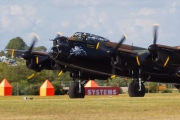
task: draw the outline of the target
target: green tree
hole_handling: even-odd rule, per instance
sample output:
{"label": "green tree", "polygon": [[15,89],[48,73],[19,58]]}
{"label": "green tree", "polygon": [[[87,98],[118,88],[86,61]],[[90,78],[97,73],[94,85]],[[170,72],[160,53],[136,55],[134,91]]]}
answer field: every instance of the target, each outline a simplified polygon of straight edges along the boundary
{"label": "green tree", "polygon": [[153,82],[149,82],[149,90],[147,89],[146,88],[146,92],[152,93],[156,93],[157,91],[157,83]]}
{"label": "green tree", "polygon": [[0,56],[5,56],[5,52],[3,50],[0,52]]}
{"label": "green tree", "polygon": [[104,85],[107,86],[114,86],[123,87],[127,87],[128,86],[128,82],[129,82],[127,78],[123,77],[118,77],[111,79],[111,78],[107,80],[104,81]]}
{"label": "green tree", "polygon": [[[24,62],[26,61],[16,58],[17,64],[17,66],[11,66],[6,63],[2,62],[0,62],[0,80],[2,80],[5,78],[9,81],[13,88],[13,95],[38,95],[39,93],[39,88],[43,83],[46,79],[49,79],[55,87],[55,94],[64,94],[64,91],[62,86],[63,86],[68,80],[69,84],[72,79],[69,75],[69,72],[64,73],[60,76],[58,76],[59,71],[55,70],[43,70],[40,72],[34,72],[34,71],[27,68]],[[29,77],[33,72],[35,76],[30,79],[28,79],[28,75]]]}
{"label": "green tree", "polygon": [[61,95],[65,94],[65,90],[64,92],[62,85],[59,83],[61,82],[55,81],[53,82],[52,83],[53,87],[54,85],[54,91],[55,95]]}
{"label": "green tree", "polygon": [[47,50],[47,48],[43,46],[37,46],[39,47],[34,47],[33,50],[35,51],[39,51],[46,52]]}
{"label": "green tree", "polygon": [[26,44],[23,40],[22,38],[18,37],[11,39],[8,44],[7,43],[6,49],[11,49],[24,50],[25,49],[27,45]]}

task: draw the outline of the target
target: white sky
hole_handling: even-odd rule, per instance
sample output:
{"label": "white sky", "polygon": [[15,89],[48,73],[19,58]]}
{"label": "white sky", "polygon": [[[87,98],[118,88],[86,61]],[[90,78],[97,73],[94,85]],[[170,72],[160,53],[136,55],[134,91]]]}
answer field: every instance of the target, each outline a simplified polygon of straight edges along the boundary
{"label": "white sky", "polygon": [[38,46],[42,45],[48,48],[52,47],[52,42],[48,40],[55,38],[57,34],[57,32],[61,32],[64,36],[70,36],[77,31],[82,32],[87,32],[109,38],[112,42],[118,42],[121,37],[125,32],[129,38],[125,41],[125,44],[133,45],[141,47],[148,47],[152,42],[152,25],[155,23],[161,24],[160,25],[157,43],[166,45],[175,46],[180,45],[180,0],[27,0],[0,0],[0,50],[4,50],[10,39],[17,37],[21,37],[25,41],[27,45],[30,45],[33,37],[34,32],[39,35],[40,39],[37,45]]}

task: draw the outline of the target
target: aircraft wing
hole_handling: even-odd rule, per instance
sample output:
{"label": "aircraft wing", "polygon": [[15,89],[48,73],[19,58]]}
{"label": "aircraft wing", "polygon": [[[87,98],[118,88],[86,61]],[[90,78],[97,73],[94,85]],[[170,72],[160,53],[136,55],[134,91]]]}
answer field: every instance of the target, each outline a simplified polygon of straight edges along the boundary
{"label": "aircraft wing", "polygon": [[148,49],[150,53],[152,56],[152,60],[159,65],[163,66],[164,67],[168,66],[169,65],[175,65],[180,66],[180,51],[179,47],[174,47],[168,46],[157,44],[154,44],[150,45]]}
{"label": "aircraft wing", "polygon": [[[28,50],[20,50],[10,49],[6,49],[6,51],[8,51],[12,54],[17,53],[21,54],[27,51]],[[47,56],[48,56],[48,52],[35,51],[31,51],[31,54],[34,55]]]}
{"label": "aircraft wing", "polygon": [[137,55],[137,51],[136,53],[135,51],[126,49],[118,48],[118,51],[121,52],[132,54]]}
{"label": "aircraft wing", "polygon": [[136,58],[138,58],[138,53],[134,51],[120,48],[118,48],[116,52],[115,57],[112,57],[111,61],[112,67],[112,74],[117,75],[119,74],[115,72],[117,69],[123,71],[135,69],[139,68],[138,67],[139,61],[140,60]]}

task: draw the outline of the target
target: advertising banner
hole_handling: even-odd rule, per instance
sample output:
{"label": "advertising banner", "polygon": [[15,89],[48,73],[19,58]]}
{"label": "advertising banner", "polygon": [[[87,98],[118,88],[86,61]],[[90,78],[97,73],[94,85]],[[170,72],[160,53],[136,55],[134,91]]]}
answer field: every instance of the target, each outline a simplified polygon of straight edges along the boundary
{"label": "advertising banner", "polygon": [[120,91],[119,87],[85,87],[85,94],[88,95],[119,95]]}

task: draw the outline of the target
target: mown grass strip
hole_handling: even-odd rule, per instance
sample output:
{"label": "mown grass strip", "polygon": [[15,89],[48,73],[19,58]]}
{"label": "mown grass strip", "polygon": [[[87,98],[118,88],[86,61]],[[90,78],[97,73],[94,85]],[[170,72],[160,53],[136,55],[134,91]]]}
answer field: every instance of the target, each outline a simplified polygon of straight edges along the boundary
{"label": "mown grass strip", "polygon": [[[56,119],[65,120],[95,120],[93,119],[102,120],[144,120],[144,119],[148,120],[153,119],[176,120],[180,119],[180,94],[178,93],[165,94],[159,93],[154,94],[148,94],[143,98],[131,98],[126,94],[115,96],[109,97],[111,96],[86,96],[85,99],[69,99],[69,97],[65,95],[65,96],[42,97],[38,96],[33,96],[34,100],[26,99],[28,100],[23,100],[23,96],[16,96],[0,97],[0,114],[1,112],[0,118],[3,120],[11,119],[15,120],[19,119],[24,120],[32,119],[41,120],[52,120]],[[26,97],[29,98],[31,96]]]}

